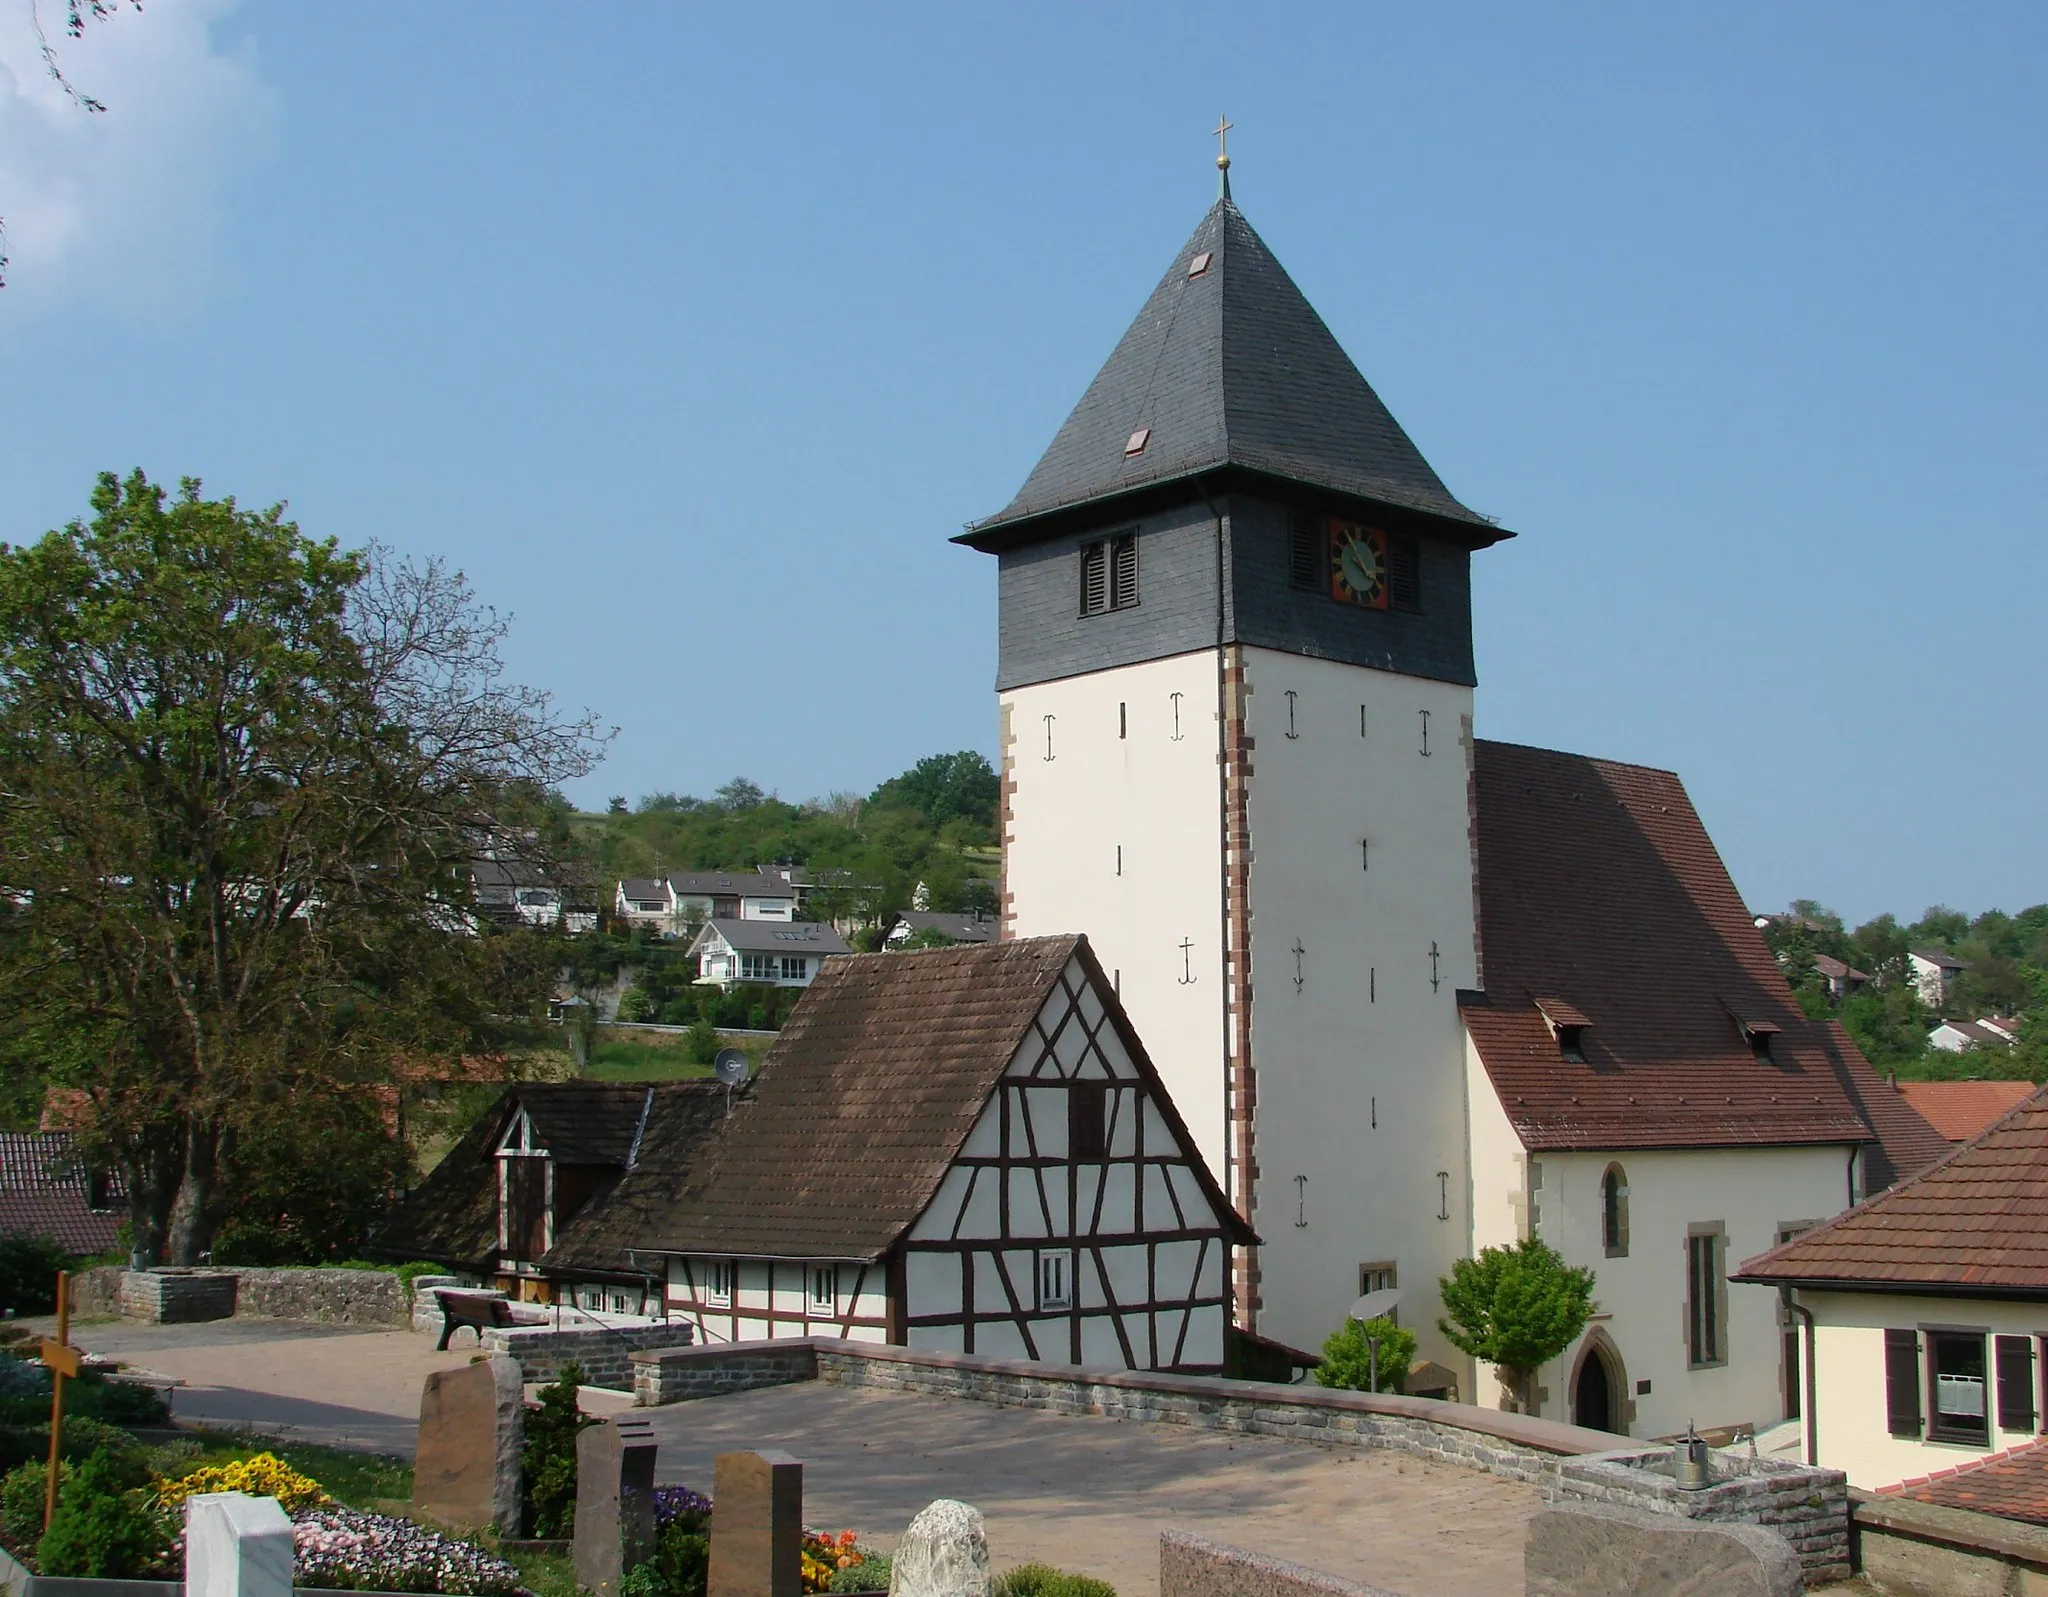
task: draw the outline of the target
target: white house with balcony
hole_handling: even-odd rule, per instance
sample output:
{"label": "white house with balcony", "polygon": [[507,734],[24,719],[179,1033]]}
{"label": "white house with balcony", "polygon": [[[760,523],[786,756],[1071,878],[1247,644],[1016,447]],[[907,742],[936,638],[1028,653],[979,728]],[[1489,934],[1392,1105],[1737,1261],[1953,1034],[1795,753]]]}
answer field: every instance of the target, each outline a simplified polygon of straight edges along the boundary
{"label": "white house with balcony", "polygon": [[819,923],[742,920],[721,917],[706,921],[688,950],[698,963],[699,982],[728,986],[744,982],[786,987],[808,987],[817,977],[826,957],[851,953],[850,947],[834,928]]}

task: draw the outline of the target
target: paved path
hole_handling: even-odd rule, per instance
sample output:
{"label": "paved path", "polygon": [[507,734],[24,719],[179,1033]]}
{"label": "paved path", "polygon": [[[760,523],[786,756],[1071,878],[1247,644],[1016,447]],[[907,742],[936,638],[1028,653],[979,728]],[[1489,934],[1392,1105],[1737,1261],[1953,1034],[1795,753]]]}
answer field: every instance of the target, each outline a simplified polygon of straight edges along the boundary
{"label": "paved path", "polygon": [[223,1321],[163,1326],[124,1322],[76,1325],[72,1340],[82,1348],[118,1358],[135,1367],[184,1382],[172,1394],[173,1420],[212,1426],[246,1426],[276,1435],[409,1457],[414,1449],[422,1383],[429,1371],[466,1365],[475,1354],[467,1335],[449,1352],[436,1353],[434,1335],[239,1317]]}
{"label": "paved path", "polygon": [[1520,1592],[1523,1528],[1541,1504],[1537,1489],[1474,1471],[1389,1452],[1362,1453],[1265,1438],[1229,1438],[1176,1426],[1006,1409],[974,1402],[865,1392],[806,1382],[646,1411],[660,1443],[659,1478],[710,1490],[714,1454],[734,1448],[781,1447],[805,1462],[805,1521],[819,1528],[853,1528],[889,1546],[918,1508],[943,1495],[975,1503],[987,1516],[992,1557],[999,1568],[1037,1559],[1109,1580],[1121,1597],[1157,1597],[1157,1533],[1170,1525],[1416,1597],[1500,1597]]}

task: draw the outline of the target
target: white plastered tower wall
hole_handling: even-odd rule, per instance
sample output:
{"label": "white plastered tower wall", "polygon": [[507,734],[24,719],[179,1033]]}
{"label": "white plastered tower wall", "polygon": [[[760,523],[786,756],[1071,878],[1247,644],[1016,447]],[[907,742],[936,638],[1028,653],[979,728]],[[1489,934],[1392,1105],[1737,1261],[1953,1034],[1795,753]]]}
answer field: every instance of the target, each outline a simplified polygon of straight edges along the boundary
{"label": "white plastered tower wall", "polygon": [[1001,696],[1004,797],[1004,936],[1022,937],[1085,931],[1210,1170],[1228,1191],[1223,1006],[1223,861],[1218,759],[1218,652],[1204,650],[1010,690]]}
{"label": "white plastered tower wall", "polygon": [[1437,1331],[1438,1281],[1466,1245],[1468,1166],[1458,989],[1477,986],[1470,807],[1472,689],[1464,686],[1264,649],[1243,649],[1248,765],[1251,1058],[1260,1331],[1290,1345],[1314,1350],[1339,1326],[1361,1289],[1361,1265],[1394,1265],[1402,1322],[1417,1332],[1421,1358],[1462,1362]]}
{"label": "white plastered tower wall", "polygon": [[[1291,1345],[1318,1347],[1358,1295],[1361,1264],[1393,1264],[1424,1358],[1456,1359],[1435,1330],[1437,1281],[1466,1244],[1469,1177],[1457,989],[1476,985],[1469,795],[1471,688],[1254,647],[1231,646],[1080,675],[1004,693],[1006,936],[1086,930],[1208,1164],[1263,1237],[1252,1285],[1257,1329]],[[1231,1134],[1230,1069],[1249,1030],[1250,1169]],[[1223,838],[1234,800],[1250,846],[1226,861]],[[1225,748],[1236,715],[1246,742],[1235,794]],[[1226,939],[1249,936],[1249,960],[1224,959]]]}

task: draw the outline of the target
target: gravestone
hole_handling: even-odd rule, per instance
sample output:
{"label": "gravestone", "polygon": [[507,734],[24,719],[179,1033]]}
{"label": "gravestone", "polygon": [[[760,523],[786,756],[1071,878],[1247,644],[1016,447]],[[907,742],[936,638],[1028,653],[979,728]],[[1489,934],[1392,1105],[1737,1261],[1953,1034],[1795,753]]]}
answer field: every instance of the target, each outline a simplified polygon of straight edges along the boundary
{"label": "gravestone", "polygon": [[897,1547],[892,1568],[891,1597],[987,1597],[990,1584],[989,1559],[983,1517],[971,1504],[940,1498],[915,1515]]}
{"label": "gravestone", "polygon": [[1798,1557],[1778,1532],[1750,1524],[1700,1521],[1605,1504],[1577,1503],[1543,1509],[1528,1525],[1524,1562],[1527,1597],[1801,1597],[1805,1575]]}
{"label": "gravestone", "polygon": [[186,1597],[291,1597],[294,1566],[293,1527],[276,1499],[229,1492],[195,1495],[187,1500],[185,1586]]}
{"label": "gravestone", "polygon": [[599,1597],[616,1597],[625,1574],[651,1557],[654,1545],[654,1476],[657,1446],[647,1419],[623,1416],[585,1429],[577,1435],[577,1490],[573,1535],[573,1566],[578,1585]]}
{"label": "gravestone", "polygon": [[799,1597],[802,1583],[802,1463],[780,1451],[728,1452],[715,1457],[712,1523],[707,1597]]}
{"label": "gravestone", "polygon": [[519,1364],[499,1354],[457,1369],[432,1372],[423,1382],[412,1503],[420,1514],[465,1532],[492,1528],[501,1536],[518,1536],[520,1528],[523,1425],[523,1385]]}

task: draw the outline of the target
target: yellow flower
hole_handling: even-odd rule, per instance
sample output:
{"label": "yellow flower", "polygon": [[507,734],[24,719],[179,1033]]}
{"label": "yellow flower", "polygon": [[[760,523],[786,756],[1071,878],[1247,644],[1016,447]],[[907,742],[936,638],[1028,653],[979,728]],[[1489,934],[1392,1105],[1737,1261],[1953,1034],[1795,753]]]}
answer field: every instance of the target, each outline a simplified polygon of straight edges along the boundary
{"label": "yellow flower", "polygon": [[318,1482],[294,1469],[269,1452],[225,1464],[197,1467],[176,1478],[159,1478],[155,1484],[159,1501],[167,1507],[178,1507],[193,1495],[238,1491],[252,1496],[275,1497],[287,1513],[329,1499]]}

